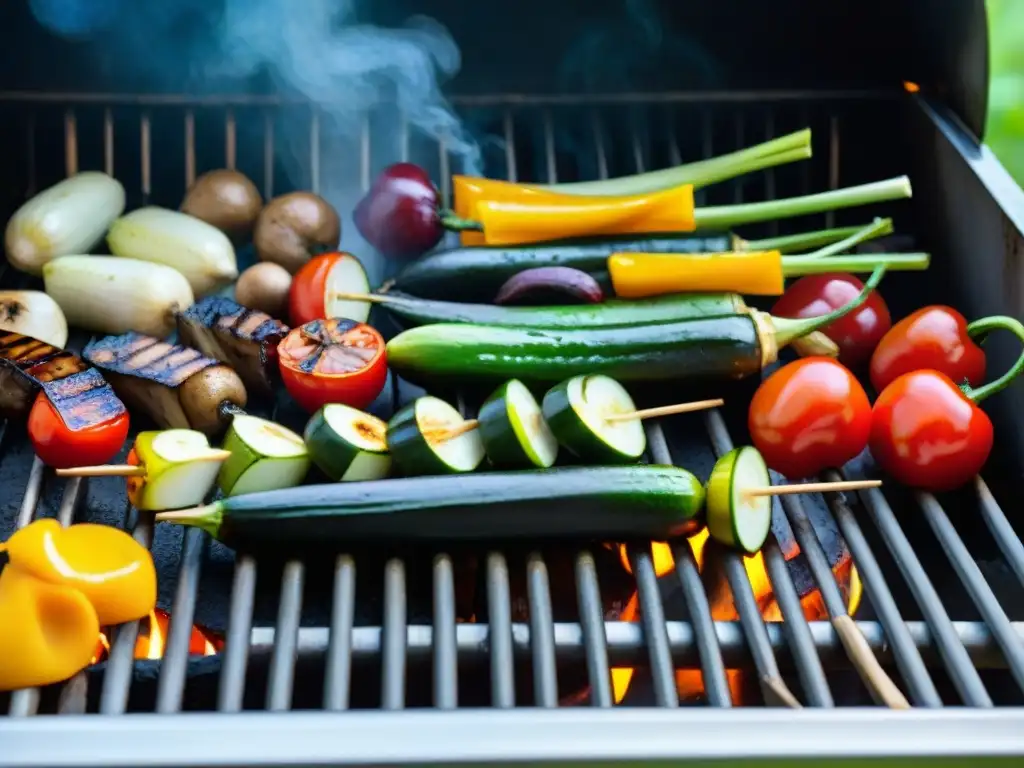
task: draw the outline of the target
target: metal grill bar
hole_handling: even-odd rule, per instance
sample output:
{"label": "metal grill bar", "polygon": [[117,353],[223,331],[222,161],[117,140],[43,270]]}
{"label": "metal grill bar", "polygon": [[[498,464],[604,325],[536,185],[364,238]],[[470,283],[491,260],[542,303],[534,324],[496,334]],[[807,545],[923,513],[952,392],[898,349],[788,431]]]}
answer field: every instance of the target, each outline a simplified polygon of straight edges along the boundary
{"label": "metal grill bar", "polygon": [[222,655],[222,667],[218,697],[218,710],[224,712],[237,712],[242,710],[249,647],[248,638],[251,634],[256,582],[256,562],[251,556],[240,556],[236,564],[232,589],[226,637]]}
{"label": "metal grill bar", "polygon": [[553,614],[547,567],[539,554],[533,552],[527,561],[527,585],[530,610],[531,645],[536,705],[543,707],[553,707],[557,705],[558,691],[554,642]]}
{"label": "metal grill bar", "polygon": [[183,702],[190,639],[199,583],[199,574],[206,547],[206,536],[200,529],[188,529],[182,537],[181,569],[170,620],[166,650],[161,666],[157,691],[156,712],[168,713],[180,710]]}
{"label": "metal grill bar", "polygon": [[1005,514],[998,505],[987,485],[981,477],[976,477],[976,485],[979,496],[981,514],[1008,563],[1013,570],[1021,584],[1024,585],[1024,543],[1016,535]]}
{"label": "metal grill bar", "polygon": [[283,570],[280,602],[276,624],[278,631],[270,666],[266,698],[266,710],[271,711],[284,711],[290,709],[292,697],[302,599],[304,576],[304,567],[301,562],[292,560],[286,563]]}
{"label": "metal grill bar", "polygon": [[456,634],[455,585],[453,563],[448,555],[439,555],[435,557],[433,571],[434,595],[434,613],[433,617],[434,641],[434,705],[444,710],[457,707],[458,687],[458,670]]}
{"label": "metal grill bar", "polygon": [[348,709],[351,677],[351,648],[355,601],[355,586],[356,572],[354,560],[346,554],[338,557],[335,564],[330,643],[328,647],[325,676],[324,708],[328,710],[341,710]]}
{"label": "metal grill bar", "polygon": [[585,551],[576,555],[575,566],[576,586],[579,604],[581,634],[586,654],[591,700],[593,705],[599,707],[611,707],[613,701],[605,625],[601,611],[601,600],[595,564],[591,553]]}

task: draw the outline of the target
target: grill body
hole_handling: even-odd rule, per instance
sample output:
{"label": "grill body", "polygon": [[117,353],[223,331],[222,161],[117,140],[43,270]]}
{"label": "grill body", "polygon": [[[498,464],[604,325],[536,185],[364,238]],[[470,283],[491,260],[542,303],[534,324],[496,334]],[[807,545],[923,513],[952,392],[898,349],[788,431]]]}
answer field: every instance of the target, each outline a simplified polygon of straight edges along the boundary
{"label": "grill body", "polygon": [[[763,556],[781,621],[765,621],[742,558],[722,554],[717,582],[697,568],[698,551],[686,541],[673,548],[674,566],[665,570],[650,546],[628,551],[629,572],[607,548],[355,553],[283,562],[233,556],[197,531],[166,530],[130,509],[118,481],[56,480],[34,459],[19,424],[5,426],[0,457],[0,534],[39,516],[121,523],[152,548],[161,570],[161,605],[172,614],[163,661],[133,661],[139,626],[119,627],[107,660],[61,686],[0,699],[0,765],[283,765],[542,762],[691,762],[893,758],[909,762],[939,756],[968,765],[999,765],[1024,752],[1023,548],[1014,500],[1024,468],[1024,394],[1018,384],[985,404],[997,427],[997,451],[975,486],[940,499],[894,487],[855,496],[776,501],[773,538]],[[623,79],[604,72],[573,93],[555,86],[557,40],[585,18],[618,18],[612,4],[521,7],[553,39],[526,59],[516,24],[500,35],[493,17],[440,1],[427,10],[452,26],[467,72],[451,85],[453,108],[483,143],[483,172],[492,177],[550,182],[616,176],[718,154],[808,125],[815,132],[814,159],[703,190],[698,204],[709,205],[794,195],[908,173],[915,187],[913,201],[745,229],[747,238],[859,222],[884,211],[934,262],[925,275],[888,275],[882,289],[896,317],[926,302],[948,302],[969,316],[1023,313],[1024,195],[982,144],[985,67],[982,3],[951,3],[944,21],[909,0],[887,3],[893,26],[875,31],[868,2],[855,15],[800,2],[776,4],[780,16],[741,2],[722,2],[714,12],[684,4],[654,14],[673,45]],[[267,197],[297,188],[317,190],[346,212],[382,166],[399,158],[424,164],[445,185],[460,161],[447,143],[418,135],[401,111],[386,106],[339,126],[331,106],[250,86],[162,90],[143,72],[125,72],[116,41],[102,56],[70,46],[59,72],[31,66],[0,95],[0,132],[7,148],[0,200],[7,215],[27,196],[82,168],[106,169],[126,184],[129,208],[150,204],[174,207],[198,172],[227,165],[250,174]],[[756,381],[716,390],[730,405],[720,413],[677,417],[649,425],[650,460],[680,464],[705,477],[716,455],[745,440],[745,405]],[[915,707],[895,714],[874,706],[827,618],[852,588],[832,571],[843,556],[854,562],[864,596],[855,618],[871,648]],[[225,647],[217,657],[189,656],[193,622],[224,631]],[[763,674],[779,675],[805,708],[781,712]],[[801,30],[815,22],[850,32],[829,40],[778,29],[787,11]],[[1004,339],[992,338],[989,370],[1006,369],[1019,352]],[[415,393],[394,382],[374,407],[384,414]],[[617,707],[615,669],[635,669],[629,692]],[[879,54],[857,67],[847,60],[871,40]],[[685,696],[681,675],[701,671],[700,694]],[[807,620],[808,594],[832,609]],[[8,268],[3,287],[36,287]],[[680,44],[692,68],[669,73]],[[722,43],[725,18],[748,13]],[[300,416],[283,404],[274,416],[293,425]],[[843,470],[851,478],[872,470],[857,461]],[[653,11],[635,3],[624,24]],[[358,252],[349,227],[342,245]],[[24,44],[21,62],[40,55]]]}

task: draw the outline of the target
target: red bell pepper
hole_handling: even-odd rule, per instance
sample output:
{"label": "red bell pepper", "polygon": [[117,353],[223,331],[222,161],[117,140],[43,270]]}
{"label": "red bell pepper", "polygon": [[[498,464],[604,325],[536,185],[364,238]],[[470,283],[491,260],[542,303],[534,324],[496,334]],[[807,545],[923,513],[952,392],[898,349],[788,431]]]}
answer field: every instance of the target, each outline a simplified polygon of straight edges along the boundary
{"label": "red bell pepper", "polygon": [[[1012,368],[999,379],[977,388],[964,384],[958,385],[947,373],[933,369],[915,370],[900,376],[887,385],[877,398],[872,414],[869,446],[872,454],[883,470],[901,482],[919,489],[937,492],[955,489],[969,481],[981,471],[992,449],[994,435],[991,420],[978,406],[984,399],[1004,389],[1024,370],[1024,353]],[[966,329],[967,335],[977,339],[996,329],[1009,330],[1024,342],[1024,325],[1011,317],[995,316],[971,323]]]}

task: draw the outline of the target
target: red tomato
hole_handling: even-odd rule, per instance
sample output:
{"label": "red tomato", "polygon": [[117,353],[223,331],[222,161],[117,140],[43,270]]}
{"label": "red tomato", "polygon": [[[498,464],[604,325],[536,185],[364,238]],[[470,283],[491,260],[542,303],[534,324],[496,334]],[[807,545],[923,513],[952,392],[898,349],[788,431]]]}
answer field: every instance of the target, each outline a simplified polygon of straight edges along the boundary
{"label": "red tomato", "polygon": [[781,367],[761,383],[750,404],[748,425],[753,443],[762,454],[769,467],[792,479],[810,477],[828,468],[838,468],[861,453],[867,444],[871,422],[871,407],[864,389],[850,371],[837,361],[826,357],[808,357]]}
{"label": "red tomato", "polygon": [[880,392],[901,375],[917,370],[927,369],[938,370],[959,384],[967,381],[972,387],[980,386],[985,377],[986,361],[984,351],[968,336],[966,319],[959,312],[948,306],[935,305],[922,308],[896,323],[880,342],[871,360],[870,376],[873,387]]}
{"label": "red tomato", "polygon": [[44,393],[40,391],[28,415],[27,430],[37,455],[45,464],[58,469],[106,464],[120,451],[128,434],[130,417],[126,411],[105,422],[76,430],[70,429]]}
{"label": "red tomato", "polygon": [[[865,285],[856,277],[848,274],[833,273],[805,276],[791,284],[772,309],[771,314],[781,317],[794,318],[819,317],[848,304],[860,294]],[[890,313],[879,292],[875,289],[860,308],[829,324],[821,330],[840,347],[839,360],[849,366],[855,366],[868,360],[873,350],[891,326]]]}
{"label": "red tomato", "polygon": [[904,484],[932,491],[952,490],[962,485],[978,474],[988,457],[993,444],[993,426],[988,416],[944,373],[933,370],[918,370],[899,376],[881,392],[874,406],[871,424],[870,451],[882,469]]}
{"label": "red tomato", "polygon": [[311,413],[328,403],[340,403],[361,409],[369,405],[383,389],[387,375],[385,343],[381,335],[371,326],[346,319],[317,320],[292,330],[278,346],[279,368],[287,391],[303,408]]}
{"label": "red tomato", "polygon": [[344,252],[319,254],[305,264],[294,276],[289,291],[289,315],[293,326],[299,326],[314,320],[340,317],[364,323],[369,318],[370,304],[364,301],[355,301],[341,298],[339,294],[370,294],[370,285],[364,269],[356,257]]}

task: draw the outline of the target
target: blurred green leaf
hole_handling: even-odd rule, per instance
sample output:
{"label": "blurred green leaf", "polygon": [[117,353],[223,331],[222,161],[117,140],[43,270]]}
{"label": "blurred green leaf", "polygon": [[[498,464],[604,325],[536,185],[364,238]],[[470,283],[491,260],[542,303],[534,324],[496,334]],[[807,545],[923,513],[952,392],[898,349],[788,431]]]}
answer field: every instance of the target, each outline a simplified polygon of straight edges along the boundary
{"label": "blurred green leaf", "polygon": [[987,0],[990,37],[990,66],[991,74],[986,142],[1018,183],[1024,185],[1024,0]]}

